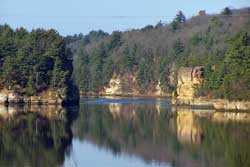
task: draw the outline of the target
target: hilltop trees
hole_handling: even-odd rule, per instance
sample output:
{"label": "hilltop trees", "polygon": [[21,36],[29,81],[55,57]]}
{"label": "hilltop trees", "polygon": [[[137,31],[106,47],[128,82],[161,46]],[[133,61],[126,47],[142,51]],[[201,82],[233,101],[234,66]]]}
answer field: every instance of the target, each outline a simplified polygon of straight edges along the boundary
{"label": "hilltop trees", "polygon": [[186,18],[182,11],[179,11],[176,15],[176,16],[173,21],[171,25],[172,29],[173,32],[180,28],[180,27],[183,23],[184,25],[186,21]]}
{"label": "hilltop trees", "polygon": [[222,14],[226,16],[228,16],[232,15],[232,11],[231,10],[229,7],[227,7],[223,9]]}
{"label": "hilltop trees", "polygon": [[180,24],[181,23],[185,23],[186,22],[186,18],[182,11],[179,11],[176,16],[175,19],[176,22]]}

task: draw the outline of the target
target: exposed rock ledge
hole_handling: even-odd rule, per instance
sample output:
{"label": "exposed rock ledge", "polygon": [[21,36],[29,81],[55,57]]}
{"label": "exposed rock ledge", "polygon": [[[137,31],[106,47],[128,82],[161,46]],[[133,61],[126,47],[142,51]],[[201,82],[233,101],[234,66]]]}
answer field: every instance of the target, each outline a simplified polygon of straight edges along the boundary
{"label": "exposed rock ledge", "polygon": [[212,107],[216,109],[235,110],[250,110],[250,101],[231,101],[224,99],[209,99],[202,97],[197,98],[195,95],[197,90],[203,81],[204,79],[204,67],[200,66],[192,68],[183,68],[179,70],[178,74],[177,93],[172,101],[173,105],[183,105],[204,106],[208,106]]}
{"label": "exposed rock ledge", "polygon": [[248,101],[231,101],[223,99],[213,99],[211,100],[203,98],[199,98],[195,99],[189,99],[191,100],[183,99],[178,99],[172,100],[172,104],[177,105],[184,105],[199,106],[203,106],[212,107],[216,109],[223,110],[250,110],[250,102]]}
{"label": "exposed rock ledge", "polygon": [[69,103],[78,103],[79,97],[66,97],[64,94],[63,96],[62,90],[53,90],[49,89],[37,95],[32,96],[22,95],[14,92],[10,90],[5,89],[1,89],[0,92],[0,104],[34,104],[41,105],[45,104],[58,105],[65,105]]}

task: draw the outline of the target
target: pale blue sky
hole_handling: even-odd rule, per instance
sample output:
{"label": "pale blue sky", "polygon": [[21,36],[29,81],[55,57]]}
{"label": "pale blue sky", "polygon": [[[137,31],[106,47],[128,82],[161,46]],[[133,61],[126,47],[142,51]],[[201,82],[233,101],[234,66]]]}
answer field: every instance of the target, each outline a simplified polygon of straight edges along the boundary
{"label": "pale blue sky", "polygon": [[[205,10],[209,13],[217,13],[227,6],[234,8],[249,7],[250,5],[250,0],[172,0],[174,1],[166,0],[87,0],[12,0],[0,0],[0,24],[6,23],[15,28],[21,26],[30,30],[33,28],[53,28],[59,31],[63,35],[72,34],[81,32],[85,34],[92,30],[96,30],[101,29],[108,32],[111,32],[115,30],[126,30],[134,28],[140,28],[150,24],[156,24],[160,19],[164,22],[170,22],[178,11],[182,10],[187,17],[194,15],[200,10]],[[130,17],[116,17],[118,16],[132,16]]]}

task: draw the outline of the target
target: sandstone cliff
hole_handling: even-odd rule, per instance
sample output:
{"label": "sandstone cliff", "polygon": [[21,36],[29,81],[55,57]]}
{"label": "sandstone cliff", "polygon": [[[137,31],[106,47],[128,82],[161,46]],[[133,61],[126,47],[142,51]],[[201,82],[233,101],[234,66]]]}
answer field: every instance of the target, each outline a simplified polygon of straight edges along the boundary
{"label": "sandstone cliff", "polygon": [[36,104],[40,105],[44,104],[59,105],[65,105],[69,103],[76,104],[78,103],[79,99],[79,93],[75,91],[71,93],[75,95],[69,95],[65,90],[55,89],[48,89],[38,94],[31,96],[25,95],[12,91],[14,90],[9,90],[4,88],[0,90],[0,104],[7,104],[5,105],[12,104]]}
{"label": "sandstone cliff", "polygon": [[181,68],[178,73],[178,80],[177,84],[176,95],[174,95],[173,104],[189,105],[200,106],[210,106],[215,108],[216,109],[237,110],[250,110],[250,102],[248,101],[230,101],[226,99],[209,99],[205,97],[197,97],[196,94],[198,89],[201,85],[205,78],[204,73],[204,67],[200,66],[196,67],[190,68]]}
{"label": "sandstone cliff", "polygon": [[177,93],[177,99],[188,100],[186,101],[192,100],[194,99],[196,91],[198,87],[202,82],[204,78],[204,67],[200,66],[199,67],[189,68],[181,68],[178,73]]}
{"label": "sandstone cliff", "polygon": [[100,95],[119,96],[156,96],[154,97],[161,96],[169,96],[171,95],[166,92],[164,92],[160,86],[160,82],[151,85],[148,89],[147,91],[141,92],[137,82],[136,79],[135,75],[131,74],[117,75],[115,73],[109,82],[103,89],[101,92],[99,92]]}

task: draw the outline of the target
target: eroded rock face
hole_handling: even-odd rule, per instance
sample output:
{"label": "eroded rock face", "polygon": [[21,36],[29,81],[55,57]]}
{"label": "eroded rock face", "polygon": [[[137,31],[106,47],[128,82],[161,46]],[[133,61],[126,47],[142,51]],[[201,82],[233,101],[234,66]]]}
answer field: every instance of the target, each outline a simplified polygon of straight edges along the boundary
{"label": "eroded rock face", "polygon": [[196,91],[199,85],[203,82],[204,78],[204,67],[200,66],[192,68],[182,68],[178,73],[177,93],[177,99],[187,100],[191,100],[194,99]]}
{"label": "eroded rock face", "polygon": [[122,90],[121,77],[117,76],[113,76],[109,82],[108,86],[105,87],[103,93],[103,94],[112,95],[118,95],[123,93]]}
{"label": "eroded rock face", "polygon": [[66,98],[63,94],[61,90],[52,90],[48,89],[48,90],[41,93],[33,96],[21,95],[12,91],[13,90],[1,89],[0,92],[0,104],[16,104],[20,103],[31,104],[51,104],[62,105],[65,100],[66,102]]}
{"label": "eroded rock face", "polygon": [[129,74],[124,74],[123,76],[114,74],[110,81],[109,82],[103,89],[99,94],[101,95],[120,96],[169,96],[169,94],[163,91],[160,85],[160,82],[153,84],[149,87],[147,91],[143,92],[140,92],[140,89],[136,79],[135,75],[131,74],[127,73]]}

